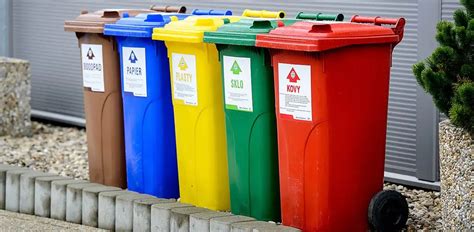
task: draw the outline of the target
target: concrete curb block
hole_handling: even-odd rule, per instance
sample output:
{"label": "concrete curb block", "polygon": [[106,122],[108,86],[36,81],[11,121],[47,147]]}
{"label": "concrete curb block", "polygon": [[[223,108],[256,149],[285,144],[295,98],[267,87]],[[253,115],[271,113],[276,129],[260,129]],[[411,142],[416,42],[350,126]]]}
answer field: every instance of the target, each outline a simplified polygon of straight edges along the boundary
{"label": "concrete curb block", "polygon": [[210,220],[213,218],[229,216],[233,215],[232,214],[227,212],[222,212],[210,211],[208,212],[198,213],[190,215],[190,232],[210,231]]}
{"label": "concrete curb block", "polygon": [[210,232],[230,232],[231,230],[231,224],[241,222],[255,221],[255,219],[250,217],[237,215],[233,215],[231,216],[212,218],[210,221]]}
{"label": "concrete curb block", "polygon": [[127,194],[133,194],[133,192],[132,192],[124,190],[120,191],[104,192],[99,193],[98,198],[98,228],[110,230],[115,230],[115,221],[116,201],[116,197],[120,195]]}
{"label": "concrete curb block", "polygon": [[34,209],[34,214],[37,216],[46,217],[50,217],[51,215],[51,185],[52,181],[59,180],[69,180],[72,178],[57,176],[53,176],[51,177],[40,177],[36,178],[35,183],[35,189],[34,200],[35,204]]}
{"label": "concrete curb block", "polygon": [[99,184],[93,183],[80,183],[78,184],[69,184],[66,189],[66,221],[75,223],[80,224],[82,223],[82,209],[83,189],[89,187],[100,186],[104,186]]}
{"label": "concrete curb block", "polygon": [[115,224],[115,230],[120,231],[133,231],[133,205],[134,201],[142,199],[149,199],[154,197],[149,195],[143,194],[134,193],[130,194],[120,195],[116,197]]}
{"label": "concrete curb block", "polygon": [[25,168],[0,164],[0,209],[5,209],[9,211],[23,213],[86,225],[103,229],[121,231],[198,232],[202,231],[217,232],[265,232],[269,231],[288,232],[295,232],[300,230],[290,227],[279,225],[269,222],[258,221],[250,217],[236,215],[226,212],[219,212],[178,202],[174,199],[161,199],[150,195],[133,192],[82,180],[74,180],[70,178],[47,173],[38,172]]}
{"label": "concrete curb block", "polygon": [[269,227],[263,228],[255,228],[254,227],[253,232],[298,232],[302,231],[300,230],[299,229],[287,226],[278,225],[276,228],[267,228]]}
{"label": "concrete curb block", "polygon": [[240,222],[231,224],[231,232],[253,232],[254,229],[261,229],[265,228],[272,229],[276,230],[278,226],[274,223],[272,223],[261,221],[249,221],[245,222]]}
{"label": "concrete curb block", "polygon": [[173,199],[167,199],[151,198],[149,199],[143,199],[134,201],[133,206],[133,231],[151,231],[151,206],[155,204],[172,203],[176,201]]}
{"label": "concrete curb block", "polygon": [[191,214],[206,212],[210,211],[209,209],[197,207],[185,207],[183,208],[177,208],[171,209],[170,220],[170,229],[171,231],[184,232],[188,232],[190,229],[189,219]]}
{"label": "concrete curb block", "polygon": [[51,184],[51,206],[50,210],[51,218],[54,219],[65,221],[66,219],[66,206],[67,202],[66,195],[66,190],[68,185],[71,184],[83,183],[87,183],[87,181],[79,180],[58,180],[56,181],[52,181]]}
{"label": "concrete curb block", "polygon": [[20,197],[19,212],[21,213],[33,215],[34,214],[35,200],[35,181],[37,177],[56,176],[58,175],[56,175],[45,173],[27,172],[29,173],[25,173],[20,176]]}
{"label": "concrete curb block", "polygon": [[8,170],[6,174],[6,184],[5,205],[5,209],[12,212],[19,212],[20,202],[20,176],[25,173],[29,172],[33,172],[32,170],[24,169],[11,169],[13,170]]}
{"label": "concrete curb block", "polygon": [[174,203],[167,203],[152,205],[151,208],[151,231],[154,232],[166,232],[170,231],[170,226],[171,210],[175,208],[194,207],[192,206],[193,205],[176,202]]}
{"label": "concrete curb block", "polygon": [[92,187],[87,187],[82,190],[82,224],[93,227],[98,227],[98,195],[102,192],[120,191],[123,190],[117,187],[101,186],[94,186]]}
{"label": "concrete curb block", "polygon": [[6,175],[7,171],[12,170],[18,169],[19,170],[24,168],[19,167],[1,164],[0,165],[0,209],[5,209],[6,195]]}

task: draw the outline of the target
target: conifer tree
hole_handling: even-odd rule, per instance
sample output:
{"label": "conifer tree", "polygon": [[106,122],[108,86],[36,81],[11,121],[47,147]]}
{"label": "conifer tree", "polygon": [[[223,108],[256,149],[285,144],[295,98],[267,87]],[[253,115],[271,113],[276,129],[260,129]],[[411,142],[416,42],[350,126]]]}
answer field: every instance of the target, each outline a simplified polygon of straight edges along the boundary
{"label": "conifer tree", "polygon": [[413,71],[418,83],[422,86],[424,90],[432,95],[435,104],[440,111],[449,117],[452,123],[457,126],[467,129],[470,133],[474,133],[474,0],[459,0],[465,9],[459,9],[454,12],[454,23],[445,21],[438,22],[436,38],[439,43],[439,47],[424,61],[418,63],[413,66]]}

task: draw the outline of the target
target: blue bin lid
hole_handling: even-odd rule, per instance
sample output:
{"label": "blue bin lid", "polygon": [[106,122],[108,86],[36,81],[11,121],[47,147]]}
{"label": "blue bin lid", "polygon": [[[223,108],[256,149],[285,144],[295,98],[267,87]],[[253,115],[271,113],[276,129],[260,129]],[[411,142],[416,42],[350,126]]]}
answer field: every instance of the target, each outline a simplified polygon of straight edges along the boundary
{"label": "blue bin lid", "polygon": [[180,20],[190,16],[190,14],[170,13],[147,13],[143,14],[139,14],[135,17],[128,17],[128,14],[124,14],[122,19],[113,24],[106,24],[104,27],[104,35],[118,36],[139,37],[146,37],[151,38],[153,32],[153,28],[162,27],[168,23],[172,21],[172,16],[176,17]]}

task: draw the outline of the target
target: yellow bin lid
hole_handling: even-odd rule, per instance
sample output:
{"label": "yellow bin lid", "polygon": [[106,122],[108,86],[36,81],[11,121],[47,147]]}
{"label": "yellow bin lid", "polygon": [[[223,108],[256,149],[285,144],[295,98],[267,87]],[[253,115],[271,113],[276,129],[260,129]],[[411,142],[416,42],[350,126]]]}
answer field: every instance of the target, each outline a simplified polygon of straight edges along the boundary
{"label": "yellow bin lid", "polygon": [[154,28],[152,36],[153,41],[154,40],[173,41],[177,42],[198,43],[204,42],[203,41],[204,32],[211,31],[216,31],[218,28],[226,23],[231,23],[239,21],[243,17],[239,16],[191,16],[183,20],[171,22],[161,28]]}

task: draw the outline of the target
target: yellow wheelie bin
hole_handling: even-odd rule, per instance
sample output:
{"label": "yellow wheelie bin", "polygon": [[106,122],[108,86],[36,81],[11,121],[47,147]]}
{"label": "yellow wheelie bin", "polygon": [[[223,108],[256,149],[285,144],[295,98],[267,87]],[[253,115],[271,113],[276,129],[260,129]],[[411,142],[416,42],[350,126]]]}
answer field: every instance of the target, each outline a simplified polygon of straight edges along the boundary
{"label": "yellow wheelie bin", "polygon": [[227,155],[224,108],[223,104],[221,71],[218,53],[215,44],[203,43],[204,32],[216,30],[226,23],[236,22],[242,17],[238,16],[192,16],[183,20],[171,22],[164,27],[154,29],[152,39],[164,41],[168,49],[168,55],[170,62],[170,73],[175,123],[179,184],[181,202],[188,203],[215,210],[228,210],[230,206],[230,200],[227,161]]}

